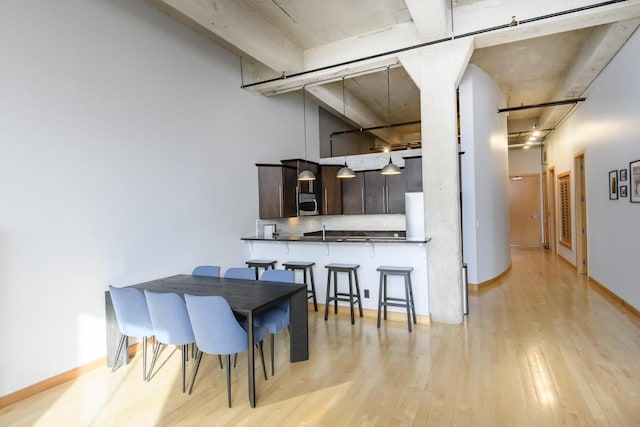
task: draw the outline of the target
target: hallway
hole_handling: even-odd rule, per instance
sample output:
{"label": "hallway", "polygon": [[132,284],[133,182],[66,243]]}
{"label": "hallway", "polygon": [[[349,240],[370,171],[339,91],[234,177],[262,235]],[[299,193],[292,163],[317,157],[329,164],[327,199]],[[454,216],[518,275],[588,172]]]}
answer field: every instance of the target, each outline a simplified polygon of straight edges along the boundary
{"label": "hallway", "polygon": [[227,408],[225,373],[218,368],[216,357],[204,357],[192,396],[180,393],[179,355],[174,353],[148,384],[140,381],[141,357],[113,374],[103,366],[75,380],[0,410],[0,426],[59,426],[256,425],[394,426],[399,425],[434,426],[548,426],[587,425],[624,426],[640,425],[640,321],[590,286],[567,264],[539,249],[513,248],[511,270],[497,283],[470,296],[470,314],[463,325],[418,325],[410,335],[405,323],[386,321],[378,331],[374,318],[357,319],[352,327],[347,311],[324,322],[321,311],[309,313],[311,359],[291,365],[287,359],[288,334],[277,335],[276,375],[265,382],[261,375],[257,376],[258,407],[251,409],[247,403],[246,356],[242,354],[232,375],[233,408]]}

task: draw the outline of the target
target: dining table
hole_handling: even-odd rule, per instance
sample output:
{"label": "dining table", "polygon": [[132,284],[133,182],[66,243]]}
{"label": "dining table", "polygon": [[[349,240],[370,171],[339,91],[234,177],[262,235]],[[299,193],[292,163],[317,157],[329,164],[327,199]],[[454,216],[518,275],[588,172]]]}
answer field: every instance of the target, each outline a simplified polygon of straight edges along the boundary
{"label": "dining table", "polygon": [[[248,351],[248,379],[249,399],[252,409],[256,403],[253,323],[256,314],[285,300],[290,300],[290,362],[308,361],[309,355],[308,336],[307,287],[302,284],[286,284],[254,280],[196,276],[181,274],[127,286],[143,290],[175,293],[184,298],[185,294],[201,296],[217,295],[225,297],[235,314],[247,317]],[[107,349],[107,366],[112,367],[128,364],[128,352],[122,352],[118,360],[114,360],[120,335],[110,295],[106,290],[105,299]]]}

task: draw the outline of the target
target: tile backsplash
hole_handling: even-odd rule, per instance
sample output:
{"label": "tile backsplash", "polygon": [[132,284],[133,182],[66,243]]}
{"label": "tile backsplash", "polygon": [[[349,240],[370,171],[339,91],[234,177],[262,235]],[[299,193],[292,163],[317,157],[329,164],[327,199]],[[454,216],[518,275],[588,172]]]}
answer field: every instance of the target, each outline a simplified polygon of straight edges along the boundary
{"label": "tile backsplash", "polygon": [[264,220],[260,219],[256,220],[256,236],[264,236],[264,225],[275,224],[277,233],[281,236],[299,236],[309,232],[321,230],[324,224],[327,230],[352,230],[401,231],[406,231],[406,220],[404,214],[369,214],[367,215],[336,215],[306,216],[293,218]]}

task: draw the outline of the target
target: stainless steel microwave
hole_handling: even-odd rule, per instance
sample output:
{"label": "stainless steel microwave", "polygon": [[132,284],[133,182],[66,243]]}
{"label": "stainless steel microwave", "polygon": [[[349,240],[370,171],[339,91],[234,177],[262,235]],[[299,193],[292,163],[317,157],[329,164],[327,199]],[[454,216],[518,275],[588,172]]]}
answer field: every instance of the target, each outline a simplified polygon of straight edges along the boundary
{"label": "stainless steel microwave", "polygon": [[298,196],[298,216],[304,216],[319,215],[317,198],[314,193],[300,193]]}

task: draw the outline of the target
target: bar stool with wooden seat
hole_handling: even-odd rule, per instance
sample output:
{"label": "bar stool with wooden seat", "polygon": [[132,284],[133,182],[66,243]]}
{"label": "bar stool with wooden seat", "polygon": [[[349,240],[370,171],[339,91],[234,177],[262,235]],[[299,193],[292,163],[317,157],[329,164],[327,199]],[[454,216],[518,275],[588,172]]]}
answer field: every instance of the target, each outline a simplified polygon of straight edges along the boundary
{"label": "bar stool with wooden seat", "polygon": [[[357,301],[359,309],[359,316],[363,318],[363,313],[360,295],[359,285],[357,275],[358,264],[344,264],[332,263],[325,266],[328,271],[325,311],[325,322],[328,317],[328,310],[330,302],[334,300],[334,313],[337,313],[338,309],[338,301],[345,301],[349,302],[350,306],[351,324],[354,324],[354,302]],[[347,273],[349,280],[349,293],[338,292],[337,283],[338,273]],[[332,274],[333,272],[334,295],[331,297],[331,280]],[[355,280],[355,289],[356,293],[354,295],[353,282]]]}
{"label": "bar stool with wooden seat", "polygon": [[259,278],[259,270],[260,268],[264,268],[266,270],[270,268],[275,270],[275,264],[278,262],[275,260],[248,260],[250,261],[246,261],[246,263],[250,268],[254,268],[255,270],[255,279],[258,280]]}
{"label": "bar stool with wooden seat", "polygon": [[310,279],[311,289],[307,289],[308,299],[312,299],[314,307],[314,311],[318,312],[313,271],[312,266],[316,264],[313,262],[289,261],[289,262],[282,263],[285,269],[294,271],[298,270],[302,270],[303,274],[303,283],[307,286],[307,270],[308,270]]}
{"label": "bar stool with wooden seat", "polygon": [[[412,267],[384,266],[379,266],[376,270],[380,272],[380,284],[378,302],[377,323],[377,327],[380,328],[381,316],[381,308],[384,307],[384,319],[387,320],[387,306],[405,307],[407,311],[408,330],[412,333],[411,313],[413,317],[413,324],[417,323],[410,275],[413,269]],[[405,298],[387,297],[387,276],[394,276],[400,276],[404,277]]]}

